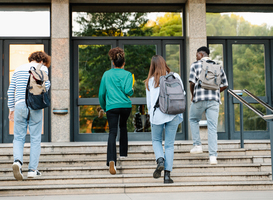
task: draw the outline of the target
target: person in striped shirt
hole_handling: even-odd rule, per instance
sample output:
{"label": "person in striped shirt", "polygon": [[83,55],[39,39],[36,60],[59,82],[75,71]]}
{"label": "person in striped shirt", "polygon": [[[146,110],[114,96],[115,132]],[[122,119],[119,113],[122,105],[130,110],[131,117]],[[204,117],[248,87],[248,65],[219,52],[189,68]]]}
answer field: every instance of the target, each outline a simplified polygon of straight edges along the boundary
{"label": "person in striped shirt", "polygon": [[[28,169],[28,178],[33,178],[37,176],[41,176],[41,173],[37,169],[38,166],[41,148],[41,138],[42,128],[43,114],[42,110],[32,110],[30,107],[30,115],[28,120],[28,109],[25,102],[25,96],[26,88],[29,77],[29,71],[31,67],[36,67],[40,62],[42,65],[41,70],[44,70],[48,75],[48,69],[50,65],[51,61],[51,57],[42,51],[36,51],[31,54],[28,58],[29,63],[19,66],[15,71],[11,79],[8,91],[8,107],[10,111],[9,120],[14,121],[14,129],[13,152],[14,162],[12,166],[13,170],[14,177],[18,180],[23,180],[22,168],[23,162],[23,150],[26,136],[27,132],[27,126],[29,126],[30,138],[31,143],[30,152],[30,160]],[[45,84],[47,91],[50,87],[50,81],[48,80]]]}

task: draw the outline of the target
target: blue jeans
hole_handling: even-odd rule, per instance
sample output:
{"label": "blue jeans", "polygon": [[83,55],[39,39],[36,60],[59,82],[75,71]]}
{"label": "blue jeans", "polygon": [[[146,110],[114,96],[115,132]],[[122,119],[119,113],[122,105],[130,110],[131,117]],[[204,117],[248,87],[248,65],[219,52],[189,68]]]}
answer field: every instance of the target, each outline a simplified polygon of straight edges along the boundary
{"label": "blue jeans", "polygon": [[[165,161],[165,170],[172,171],[173,164],[174,150],[174,143],[177,130],[180,121],[178,116],[176,116],[173,120],[164,124],[157,125],[153,124],[152,125],[151,129],[152,135],[152,142],[156,160],[161,157],[163,157]],[[165,145],[164,143],[165,150],[165,154],[163,151],[162,141],[163,131],[164,127],[165,129]]]}
{"label": "blue jeans", "polygon": [[31,169],[36,170],[38,166],[41,149],[41,136],[42,128],[43,114],[42,110],[31,110],[30,108],[30,116],[29,120],[27,120],[28,110],[24,101],[20,103],[16,104],[15,108],[14,121],[14,129],[13,152],[14,160],[20,160],[23,164],[23,152],[26,134],[27,134],[27,126],[29,126],[30,138],[31,143],[30,150],[30,160],[28,169]]}
{"label": "blue jeans", "polygon": [[199,130],[199,122],[201,119],[203,112],[205,112],[207,120],[208,134],[208,140],[209,156],[217,156],[217,127],[219,111],[219,103],[216,101],[199,101],[195,103],[192,102],[190,108],[189,118],[192,135],[193,141],[193,145],[201,145],[200,135]]}

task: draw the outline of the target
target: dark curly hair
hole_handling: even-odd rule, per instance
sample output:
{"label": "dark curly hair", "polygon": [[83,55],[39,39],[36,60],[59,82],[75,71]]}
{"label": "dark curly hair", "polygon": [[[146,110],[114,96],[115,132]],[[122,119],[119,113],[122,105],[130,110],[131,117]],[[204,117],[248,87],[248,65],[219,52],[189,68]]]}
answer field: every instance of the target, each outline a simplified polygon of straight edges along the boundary
{"label": "dark curly hair", "polygon": [[49,68],[51,63],[51,56],[50,56],[44,52],[42,51],[37,51],[32,53],[31,53],[29,57],[28,56],[28,61],[31,62],[31,61],[35,61],[39,63],[42,61],[43,61],[43,65],[44,65]]}
{"label": "dark curly hair", "polygon": [[118,47],[111,49],[110,50],[108,54],[110,58],[114,63],[115,66],[118,67],[122,67],[123,63],[124,65],[125,59],[125,55],[124,50]]}

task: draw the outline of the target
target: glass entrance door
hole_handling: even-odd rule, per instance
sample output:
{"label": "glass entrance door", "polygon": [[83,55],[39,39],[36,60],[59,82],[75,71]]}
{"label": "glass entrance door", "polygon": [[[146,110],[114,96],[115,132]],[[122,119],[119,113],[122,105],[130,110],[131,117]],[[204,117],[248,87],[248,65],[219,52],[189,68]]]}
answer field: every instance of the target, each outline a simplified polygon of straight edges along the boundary
{"label": "glass entrance door", "polygon": [[[28,57],[32,52],[39,51],[43,51],[48,52],[49,46],[49,41],[47,40],[5,40],[2,43],[4,47],[4,63],[3,70],[1,70],[1,76],[3,79],[3,85],[0,85],[1,93],[1,101],[0,107],[1,105],[3,111],[0,120],[2,136],[2,142],[7,143],[11,143],[13,140],[13,129],[14,123],[8,120],[9,110],[7,106],[8,97],[7,96],[7,91],[13,74],[16,68],[23,64],[28,63]],[[50,129],[49,124],[49,108],[44,109],[44,117],[42,135],[42,141],[44,142],[49,141],[49,133]],[[26,142],[30,142],[29,132],[26,138]]]}
{"label": "glass entrance door", "polygon": [[[73,63],[74,97],[74,105],[72,114],[74,117],[74,141],[107,141],[109,131],[105,112],[102,121],[103,126],[96,128],[97,121],[101,111],[100,110],[98,95],[100,81],[104,72],[112,67],[108,54],[110,49],[118,46],[124,49],[126,62],[125,69],[131,72],[135,76],[134,94],[131,98],[132,104],[132,111],[127,124],[129,141],[147,140],[151,140],[151,131],[146,104],[146,94],[144,81],[147,77],[149,70],[152,56],[157,54],[164,56],[170,68],[181,75],[182,63],[182,41],[148,40],[75,40],[73,43],[73,53],[74,59]],[[182,125],[180,125],[178,130],[177,139],[185,139],[185,131],[182,131]]]}
{"label": "glass entrance door", "polygon": [[[224,67],[229,83],[229,89],[239,90],[246,89],[267,103],[271,103],[270,62],[269,56],[270,52],[269,45],[269,40],[245,40],[239,39],[237,40],[208,40],[212,59],[218,60]],[[239,101],[232,97],[225,91],[222,95],[222,99],[223,105],[221,105],[218,126],[218,139],[240,139],[240,106]],[[256,115],[255,113],[244,106],[243,115],[244,137],[247,139],[269,139],[269,130],[268,123]],[[254,107],[266,114],[266,109],[258,104],[255,100],[253,100],[245,95],[243,95],[243,98]],[[226,126],[225,124],[230,124],[230,126]]]}

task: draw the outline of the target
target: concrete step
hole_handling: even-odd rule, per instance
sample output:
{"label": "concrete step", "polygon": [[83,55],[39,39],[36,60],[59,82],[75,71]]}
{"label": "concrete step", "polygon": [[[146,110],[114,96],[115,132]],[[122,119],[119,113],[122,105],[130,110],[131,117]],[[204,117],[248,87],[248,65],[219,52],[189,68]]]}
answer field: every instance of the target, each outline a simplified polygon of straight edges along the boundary
{"label": "concrete step", "polygon": [[[153,179],[152,174],[118,174],[114,176],[109,174],[107,175],[87,175],[65,176],[43,176],[33,179],[29,179],[25,176],[23,181],[17,181],[12,177],[0,177],[0,186],[16,186],[39,185],[54,185],[77,184],[111,184],[134,183],[160,183],[163,181],[163,177],[157,179]],[[272,177],[271,173],[265,172],[227,172],[223,173],[171,173],[171,176],[174,182],[200,182],[233,181],[270,181]],[[161,175],[163,176],[163,171]]]}
{"label": "concrete step", "polygon": [[[66,143],[41,143],[41,152],[49,153],[50,152],[84,152],[95,153],[106,152],[107,148],[107,142],[70,142]],[[128,150],[133,152],[136,151],[152,151],[152,145],[151,141],[131,142],[130,140]],[[270,140],[245,140],[244,147],[246,149],[252,149],[265,148],[270,149]],[[218,140],[218,149],[240,149],[240,140]],[[185,150],[189,151],[192,147],[192,141],[175,141],[175,150]],[[3,153],[12,153],[13,144],[0,144],[0,151]],[[26,142],[24,152],[29,153],[30,148],[30,144]],[[203,149],[206,150],[208,149],[207,141],[202,141]],[[117,141],[117,151],[119,145]]]}
{"label": "concrete step", "polygon": [[[200,172],[204,173],[231,172],[271,172],[271,166],[269,163],[259,164],[254,164],[248,163],[250,164],[225,164],[211,165],[207,164],[189,165],[173,165],[173,173],[200,173]],[[95,167],[41,167],[37,168],[45,175],[48,176],[57,176],[78,175],[105,175],[109,174],[109,170],[107,166],[103,167],[93,166]],[[146,165],[142,166],[117,166],[117,174],[144,174],[148,173],[152,174],[154,170],[156,165]],[[12,168],[0,168],[0,176],[7,177],[13,177]],[[23,173],[26,174],[28,168],[23,168]]]}
{"label": "concrete step", "polygon": [[224,182],[180,182],[171,184],[155,183],[143,183],[109,184],[79,184],[75,185],[71,184],[59,185],[42,185],[20,186],[0,186],[0,196],[12,196],[31,195],[55,195],[64,194],[68,195],[83,194],[116,193],[129,193],[166,192],[201,191],[227,191],[250,190],[273,190],[273,181],[252,181],[230,182],[222,181]]}
{"label": "concrete step", "polygon": [[[45,160],[56,159],[60,160],[65,159],[87,159],[91,158],[104,159],[106,158],[106,151],[104,152],[93,153],[81,151],[71,152],[72,151],[69,151],[65,152],[42,152],[40,156],[40,160]],[[239,156],[243,155],[254,156],[271,156],[271,150],[266,148],[257,148],[255,149],[222,149],[218,150],[218,155],[221,156]],[[129,151],[128,154],[128,158],[155,158],[155,155],[153,150],[145,151],[138,150],[134,151]],[[0,160],[8,160],[13,161],[13,155],[12,150],[11,148],[11,152],[4,152],[0,154]],[[175,150],[174,155],[175,157],[179,156],[180,157],[181,155],[189,157],[189,156],[193,156],[195,155],[189,153],[189,150]],[[29,153],[24,152],[24,159],[25,161],[29,160]],[[199,155],[208,157],[208,151],[204,149],[204,153]],[[119,156],[118,152],[117,155]]]}
{"label": "concrete step", "polygon": [[[39,167],[66,167],[70,166],[74,167],[88,166],[92,167],[97,166],[104,166],[106,163],[106,159],[100,158],[95,158],[89,157],[91,158],[80,159],[82,158],[72,158],[52,159],[48,159],[44,160],[40,159],[39,163]],[[270,163],[271,161],[270,156],[218,156],[217,160],[219,164],[254,163]],[[117,158],[117,166],[130,166],[137,165],[141,166],[146,165],[155,165],[156,163],[155,158],[134,158],[129,157],[125,158]],[[189,157],[183,156],[182,154],[178,156],[174,156],[174,165],[185,164],[208,164],[209,160],[208,156],[204,155],[196,155]],[[13,160],[2,160],[0,163],[0,168],[8,168],[12,166]],[[24,163],[24,166],[28,166],[29,162],[27,159]]]}

